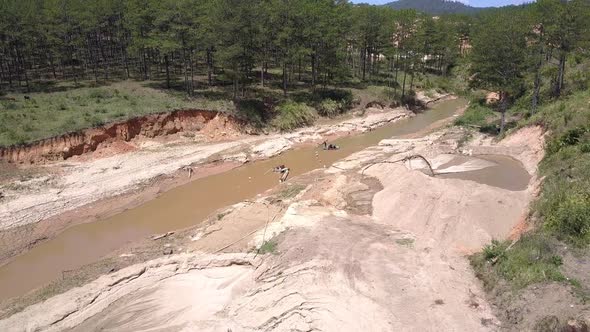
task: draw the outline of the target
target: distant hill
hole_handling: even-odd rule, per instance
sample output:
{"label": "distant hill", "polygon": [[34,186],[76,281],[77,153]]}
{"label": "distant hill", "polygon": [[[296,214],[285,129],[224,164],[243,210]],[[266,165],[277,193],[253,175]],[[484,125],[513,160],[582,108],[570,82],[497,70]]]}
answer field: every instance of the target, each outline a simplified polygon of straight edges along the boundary
{"label": "distant hill", "polygon": [[414,9],[426,13],[435,15],[446,14],[474,14],[486,8],[480,8],[472,7],[456,1],[436,0],[399,0],[383,5],[396,9]]}

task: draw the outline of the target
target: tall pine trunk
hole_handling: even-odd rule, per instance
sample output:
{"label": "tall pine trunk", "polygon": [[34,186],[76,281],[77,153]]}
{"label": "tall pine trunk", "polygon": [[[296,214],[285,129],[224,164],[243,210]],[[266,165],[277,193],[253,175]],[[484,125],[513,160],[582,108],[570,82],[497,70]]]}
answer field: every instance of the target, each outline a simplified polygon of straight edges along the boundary
{"label": "tall pine trunk", "polygon": [[12,88],[13,88],[13,77],[12,67],[10,61],[10,59],[7,59],[7,63],[8,77],[9,87]]}
{"label": "tall pine trunk", "polygon": [[361,53],[362,69],[362,81],[365,81],[366,75],[367,64],[366,63],[366,46]]}
{"label": "tall pine trunk", "polygon": [[24,58],[18,46],[16,47],[17,57],[18,61],[19,59],[20,64],[22,67],[22,73],[23,71],[26,87],[26,91],[29,92],[30,92],[29,78],[28,77],[26,65]]}
{"label": "tall pine trunk", "polygon": [[[407,63],[404,63],[404,72],[402,86],[402,93],[401,97],[402,101],[402,103],[405,97],[405,89],[407,73],[408,68],[407,67]],[[407,62],[407,55],[406,58],[404,62]]]}
{"label": "tall pine trunk", "polygon": [[539,57],[539,61],[537,63],[535,67],[535,71],[534,86],[532,100],[532,104],[531,115],[535,113],[538,105],[540,91],[541,85],[541,69],[543,62],[543,49],[544,48],[540,47]]}
{"label": "tall pine trunk", "polygon": [[395,83],[394,86],[396,89],[399,84],[398,82],[399,66],[399,56],[398,54],[396,61],[395,59],[394,70],[395,75],[394,80]]}
{"label": "tall pine trunk", "polygon": [[508,93],[506,92],[500,92],[500,105],[501,118],[500,131],[500,135],[503,134],[505,127],[505,115],[507,110],[508,102]]}
{"label": "tall pine trunk", "polygon": [[166,85],[167,89],[170,89],[170,80],[169,63],[169,57],[167,53],[164,57],[165,63],[166,81]]}
{"label": "tall pine trunk", "polygon": [[532,99],[532,104],[531,115],[535,113],[538,105],[540,90],[541,85],[541,81],[540,68],[537,68],[536,73],[535,71],[534,87]]}
{"label": "tall pine trunk", "polygon": [[555,97],[560,97],[563,88],[564,82],[565,68],[566,60],[566,56],[565,52],[560,52],[559,62],[558,75],[555,85],[556,83],[555,90]]}
{"label": "tall pine trunk", "polygon": [[213,59],[212,52],[211,48],[207,48],[207,72],[208,82],[208,86],[211,86],[212,84],[213,64]]}
{"label": "tall pine trunk", "polygon": [[299,56],[298,63],[298,81],[301,82],[302,78],[302,63],[301,56]]}
{"label": "tall pine trunk", "polygon": [[285,60],[283,63],[283,74],[282,81],[283,93],[286,98],[287,94],[287,64]]}
{"label": "tall pine trunk", "polygon": [[[193,62],[193,49],[191,49],[189,55],[190,76],[190,92],[189,94],[191,97],[194,93],[195,86],[194,85],[194,69],[195,65]],[[198,61],[197,64],[198,66]]]}
{"label": "tall pine trunk", "polygon": [[[184,80],[184,87],[186,94],[190,96],[190,85],[188,73],[188,62],[186,53],[186,49],[187,48],[183,47],[182,52],[182,72]],[[184,43],[183,41],[183,45],[184,47]]]}
{"label": "tall pine trunk", "polygon": [[311,56],[312,75],[311,85],[313,88],[316,84],[316,78],[317,74],[316,61],[316,54],[314,51]]}
{"label": "tall pine trunk", "polygon": [[264,71],[266,62],[263,60],[261,64],[260,74],[261,86],[264,87],[265,85],[265,78]]}
{"label": "tall pine trunk", "polygon": [[48,59],[50,63],[51,69],[53,76],[54,79],[57,80],[56,69],[55,70],[55,65],[53,57],[54,56],[50,54],[48,57]]}
{"label": "tall pine trunk", "polygon": [[4,74],[4,65],[3,58],[0,58],[0,88],[2,85],[2,80],[3,80],[5,75]]}
{"label": "tall pine trunk", "polygon": [[102,35],[97,32],[97,45],[99,49],[102,60],[105,81],[108,81],[109,77],[108,72],[109,68],[108,67],[107,57],[104,50],[104,46],[102,42],[102,37],[100,36]]}
{"label": "tall pine trunk", "polygon": [[147,51],[146,49],[142,49],[142,53],[143,71],[143,76],[144,80],[145,80],[149,79],[148,70],[148,68]]}

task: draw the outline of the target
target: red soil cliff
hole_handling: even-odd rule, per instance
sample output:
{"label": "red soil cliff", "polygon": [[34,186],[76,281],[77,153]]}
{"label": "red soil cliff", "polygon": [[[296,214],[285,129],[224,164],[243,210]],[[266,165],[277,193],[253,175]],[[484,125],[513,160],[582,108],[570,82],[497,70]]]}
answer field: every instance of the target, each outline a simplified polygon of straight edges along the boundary
{"label": "red soil cliff", "polygon": [[28,144],[5,147],[0,147],[0,159],[13,163],[41,163],[49,161],[65,160],[73,156],[79,155],[96,150],[100,143],[120,141],[129,141],[138,135],[150,138],[172,134],[183,131],[201,131],[207,123],[218,116],[224,118],[222,122],[234,124],[238,121],[234,118],[215,111],[199,110],[178,110],[171,112],[154,114],[133,118],[122,122],[112,123],[99,127],[87,129],[37,141]]}

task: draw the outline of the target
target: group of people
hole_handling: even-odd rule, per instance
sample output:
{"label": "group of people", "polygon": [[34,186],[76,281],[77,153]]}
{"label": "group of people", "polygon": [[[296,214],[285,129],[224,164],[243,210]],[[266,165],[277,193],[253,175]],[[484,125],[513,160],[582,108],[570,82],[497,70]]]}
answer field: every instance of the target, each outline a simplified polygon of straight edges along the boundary
{"label": "group of people", "polygon": [[325,141],[321,144],[323,145],[323,149],[326,150],[338,150],[339,148],[339,146],[333,144],[329,144]]}

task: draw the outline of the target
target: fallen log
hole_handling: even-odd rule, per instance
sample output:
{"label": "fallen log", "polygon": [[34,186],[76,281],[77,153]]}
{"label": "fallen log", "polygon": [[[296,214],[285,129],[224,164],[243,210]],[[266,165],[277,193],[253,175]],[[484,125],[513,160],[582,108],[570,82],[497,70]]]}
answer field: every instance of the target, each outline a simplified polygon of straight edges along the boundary
{"label": "fallen log", "polygon": [[163,234],[152,236],[151,240],[158,240],[169,236],[174,234],[176,232],[170,231],[172,232],[168,232]]}
{"label": "fallen log", "polygon": [[432,166],[428,160],[423,156],[419,154],[416,154],[414,155],[407,156],[398,160],[392,161],[388,161],[386,160],[372,163],[368,165],[363,168],[361,174],[365,175],[364,174],[364,172],[371,167],[376,165],[379,164],[393,164],[401,162],[405,162],[414,159],[422,159],[427,165],[433,177],[437,174],[433,170]]}

